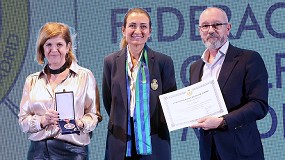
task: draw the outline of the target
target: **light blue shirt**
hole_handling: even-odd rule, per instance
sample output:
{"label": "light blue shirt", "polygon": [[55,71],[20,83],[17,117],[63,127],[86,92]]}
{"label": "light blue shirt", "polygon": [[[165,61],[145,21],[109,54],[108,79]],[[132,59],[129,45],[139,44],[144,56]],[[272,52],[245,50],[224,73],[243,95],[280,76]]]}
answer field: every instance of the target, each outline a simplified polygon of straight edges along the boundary
{"label": "light blue shirt", "polygon": [[229,46],[229,41],[227,41],[218,51],[218,52],[215,57],[213,62],[212,63],[208,63],[207,58],[208,60],[209,54],[208,49],[205,50],[202,55],[201,58],[204,62],[205,64],[203,68],[203,72],[202,79],[203,80],[210,78],[214,78],[218,79],[219,74],[223,63],[224,62],[225,56]]}

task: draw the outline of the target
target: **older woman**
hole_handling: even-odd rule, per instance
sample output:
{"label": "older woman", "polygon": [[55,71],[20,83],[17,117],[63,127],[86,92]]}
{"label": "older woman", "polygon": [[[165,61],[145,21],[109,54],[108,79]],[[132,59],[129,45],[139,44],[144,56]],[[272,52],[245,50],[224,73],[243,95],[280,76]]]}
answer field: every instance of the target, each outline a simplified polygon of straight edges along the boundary
{"label": "older woman", "polygon": [[162,109],[158,97],[161,94],[176,90],[176,86],[174,68],[172,59],[168,56],[154,51],[147,46],[146,43],[150,36],[152,30],[150,16],[146,11],[140,8],[133,8],[128,11],[125,16],[122,28],[123,37],[121,43],[121,50],[109,55],[104,59],[103,82],[102,86],[104,106],[110,118],[109,120],[106,147],[105,159],[110,160],[137,159],[148,159],[167,160],[171,159],[170,136]]}
{"label": "older woman", "polygon": [[[31,142],[30,148],[28,154],[28,159],[87,159],[87,146],[90,142],[90,132],[94,130],[97,125],[101,120],[99,104],[99,94],[95,79],[91,71],[78,65],[75,57],[73,53],[72,45],[73,43],[71,34],[68,26],[62,23],[51,22],[45,24],[40,30],[37,42],[36,57],[39,64],[44,64],[45,60],[47,62],[42,70],[28,76],[24,85],[22,99],[20,104],[19,123],[23,131],[30,134],[29,138]],[[76,124],[80,130],[80,134],[62,134],[62,130],[58,127],[59,115],[55,108],[55,93],[64,91],[72,91],[74,96],[74,117]]]}

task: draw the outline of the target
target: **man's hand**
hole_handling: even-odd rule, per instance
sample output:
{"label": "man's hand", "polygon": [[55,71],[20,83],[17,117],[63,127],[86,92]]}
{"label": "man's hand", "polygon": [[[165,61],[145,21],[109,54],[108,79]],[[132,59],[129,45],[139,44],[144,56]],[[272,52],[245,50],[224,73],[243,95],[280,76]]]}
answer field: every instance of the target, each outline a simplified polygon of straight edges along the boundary
{"label": "man's hand", "polygon": [[201,128],[205,130],[215,129],[218,128],[221,123],[222,123],[223,119],[224,118],[210,117],[204,117],[206,118],[202,118],[197,121],[198,123],[199,124],[195,124],[189,127],[193,128]]}

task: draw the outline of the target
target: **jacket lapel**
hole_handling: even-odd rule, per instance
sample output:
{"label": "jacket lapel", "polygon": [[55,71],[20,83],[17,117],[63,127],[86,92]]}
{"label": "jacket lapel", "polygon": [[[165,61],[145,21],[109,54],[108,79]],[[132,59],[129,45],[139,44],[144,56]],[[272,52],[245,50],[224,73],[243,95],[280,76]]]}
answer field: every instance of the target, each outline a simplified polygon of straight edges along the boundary
{"label": "jacket lapel", "polygon": [[204,63],[200,58],[197,62],[197,64],[191,68],[191,72],[192,72],[190,75],[190,85],[194,84],[200,81],[201,81],[201,80],[203,73],[203,69]]}
{"label": "jacket lapel", "polygon": [[120,89],[121,91],[124,104],[125,107],[126,105],[126,111],[128,107],[127,106],[128,102],[127,104],[127,95],[126,78],[126,67],[125,69],[126,63],[126,49],[124,49],[122,50],[117,55],[116,64],[116,68],[118,71],[121,81],[119,83]]}
{"label": "jacket lapel", "polygon": [[222,91],[222,89],[225,85],[229,77],[238,61],[239,53],[237,49],[235,49],[235,47],[230,44],[224,61],[218,78],[218,82],[221,89]]}
{"label": "jacket lapel", "polygon": [[[154,60],[155,55],[154,57],[154,52],[149,48],[146,46],[148,57],[148,64],[149,70],[150,80],[150,84],[155,77],[154,68],[155,58]],[[153,105],[151,105],[152,104],[154,103],[150,101],[150,116],[151,115],[154,113],[155,109],[156,106],[153,107]],[[151,94],[152,92],[150,88],[150,90],[150,97],[152,96]],[[151,101],[151,98],[150,99]]]}

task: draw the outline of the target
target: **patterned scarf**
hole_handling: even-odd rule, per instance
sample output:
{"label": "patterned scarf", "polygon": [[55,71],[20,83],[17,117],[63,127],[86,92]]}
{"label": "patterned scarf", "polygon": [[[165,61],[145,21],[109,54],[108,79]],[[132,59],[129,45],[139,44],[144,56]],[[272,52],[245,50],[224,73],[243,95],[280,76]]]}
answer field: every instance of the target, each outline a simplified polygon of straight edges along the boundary
{"label": "patterned scarf", "polygon": [[126,60],[126,77],[128,97],[128,132],[127,147],[126,156],[129,157],[131,156],[131,151],[132,145],[131,140],[131,136],[135,136],[135,141],[137,154],[144,155],[149,155],[152,153],[152,149],[150,131],[150,109],[149,104],[150,88],[150,82],[148,66],[148,61],[147,52],[146,48],[145,48],[142,54],[143,54],[140,61],[139,68],[137,75],[135,87],[135,106],[133,119],[134,123],[134,131],[135,135],[131,135],[131,130],[130,113],[130,87],[128,77],[128,65]]}

